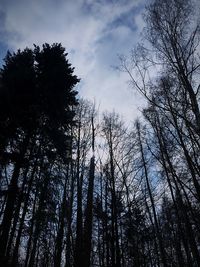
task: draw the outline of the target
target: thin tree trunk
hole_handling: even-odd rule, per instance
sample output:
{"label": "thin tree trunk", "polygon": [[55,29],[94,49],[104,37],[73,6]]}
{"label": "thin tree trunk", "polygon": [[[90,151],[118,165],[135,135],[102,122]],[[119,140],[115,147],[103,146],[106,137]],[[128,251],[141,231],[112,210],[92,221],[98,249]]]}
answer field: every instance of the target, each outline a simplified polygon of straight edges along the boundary
{"label": "thin tree trunk", "polygon": [[159,228],[159,226],[156,213],[154,201],[150,186],[148,174],[145,157],[144,154],[142,142],[141,138],[140,127],[138,122],[137,124],[137,130],[138,138],[140,149],[140,150],[142,161],[144,168],[146,183],[149,196],[150,197],[151,205],[153,213],[154,220],[157,237],[158,239],[161,256],[161,260],[163,264],[164,267],[166,267],[168,266],[166,258],[165,251],[163,245]]}
{"label": "thin tree trunk", "polygon": [[78,132],[77,152],[77,169],[76,173],[77,183],[77,213],[76,230],[76,234],[75,251],[74,266],[76,267],[80,267],[82,263],[82,245],[83,239],[82,241],[83,235],[83,231],[82,212],[82,184],[83,176],[82,172],[80,177],[80,134],[81,126],[79,121]]}
{"label": "thin tree trunk", "polygon": [[15,266],[17,265],[18,254],[19,248],[21,237],[22,232],[24,224],[25,217],[28,209],[28,207],[30,195],[31,190],[34,177],[36,170],[37,164],[35,163],[34,169],[33,169],[30,180],[28,185],[28,189],[25,200],[24,201],[24,206],[21,219],[20,220],[19,230],[18,231],[15,245],[13,253],[12,261],[12,265]]}
{"label": "thin tree trunk", "polygon": [[71,192],[69,203],[70,201],[69,208],[69,213],[67,217],[68,226],[67,227],[67,231],[66,248],[66,260],[65,267],[71,267],[72,265],[71,253],[72,247],[71,241],[72,229],[71,230],[72,218],[73,203],[74,193],[74,183],[73,166],[71,161],[71,179],[70,194]]}
{"label": "thin tree trunk", "polygon": [[37,187],[35,195],[34,200],[32,211],[32,215],[31,224],[29,232],[29,238],[27,244],[26,256],[25,261],[24,267],[27,267],[28,265],[28,264],[30,257],[31,246],[32,242],[33,234],[35,223],[34,216],[35,218],[36,210],[36,204],[37,200],[38,192],[39,191]]}
{"label": "thin tree trunk", "polygon": [[94,151],[95,137],[95,133],[93,117],[92,118],[92,149],[93,155],[90,161],[89,180],[87,198],[87,204],[85,214],[84,234],[83,239],[84,243],[83,252],[83,267],[90,267],[91,263],[90,262],[91,251],[92,233],[93,213],[93,194],[94,188],[95,168],[95,160]]}
{"label": "thin tree trunk", "polygon": [[64,227],[64,221],[66,214],[66,207],[67,183],[69,171],[69,166],[67,166],[67,177],[65,178],[65,182],[64,189],[63,198],[61,206],[61,211],[59,223],[59,227],[56,240],[55,254],[54,259],[54,266],[56,267],[60,267],[61,263],[61,258],[63,245]]}
{"label": "thin tree trunk", "polygon": [[34,266],[35,258],[37,250],[37,246],[38,240],[41,230],[41,219],[40,219],[44,203],[45,198],[46,196],[48,183],[49,181],[49,177],[45,177],[44,180],[43,186],[41,192],[39,201],[39,205],[38,209],[36,213],[37,213],[37,219],[35,225],[35,227],[33,235],[33,245],[30,257],[29,264],[29,265],[27,266],[32,267]]}
{"label": "thin tree trunk", "polygon": [[17,202],[17,206],[15,210],[13,222],[12,228],[10,233],[10,237],[8,243],[6,254],[6,258],[9,259],[10,257],[10,252],[11,248],[13,245],[13,241],[16,229],[17,224],[19,219],[21,206],[24,196],[25,193],[24,190],[27,180],[27,175],[29,170],[29,166],[27,166],[23,176],[23,182],[21,191]]}
{"label": "thin tree trunk", "polygon": [[0,239],[0,262],[2,262],[6,267],[6,260],[7,262],[6,255],[7,243],[8,243],[10,228],[11,228],[11,224],[13,217],[14,208],[18,191],[18,181],[20,172],[24,158],[25,154],[26,153],[30,138],[28,134],[27,134],[23,140],[19,156],[16,162],[11,180],[8,190],[6,205],[4,212],[4,216],[2,221],[1,228],[2,229]]}

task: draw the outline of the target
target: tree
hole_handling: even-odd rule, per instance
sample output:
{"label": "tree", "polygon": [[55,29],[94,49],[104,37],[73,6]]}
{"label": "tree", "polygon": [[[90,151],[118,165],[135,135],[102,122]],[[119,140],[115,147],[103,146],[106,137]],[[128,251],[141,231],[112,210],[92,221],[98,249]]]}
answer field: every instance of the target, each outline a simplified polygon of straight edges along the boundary
{"label": "tree", "polygon": [[171,0],[169,1],[163,1],[157,0],[147,8],[146,19],[147,24],[146,31],[146,37],[155,50],[160,61],[164,66],[164,68],[168,69],[171,74],[176,77],[184,89],[185,97],[188,95],[189,97],[188,101],[194,116],[194,127],[199,135],[200,115],[198,100],[198,95],[199,85],[194,83],[194,79],[198,73],[200,66],[198,53],[200,28],[194,9],[192,9],[193,2],[188,0],[180,1]]}
{"label": "tree", "polygon": [[1,154],[2,160],[7,154],[7,149],[12,152],[8,155],[11,157],[14,152],[17,156],[13,163],[13,171],[8,188],[5,207],[1,227],[0,244],[1,262],[6,262],[5,256],[14,208],[15,207],[18,193],[18,182],[23,168],[29,153],[30,145],[38,145],[38,138],[49,142],[53,145],[47,147],[51,152],[54,148],[63,161],[66,162],[66,157],[65,152],[67,144],[67,134],[73,122],[74,113],[72,107],[77,104],[76,96],[77,92],[74,90],[74,86],[79,82],[78,76],[73,75],[74,70],[68,62],[64,48],[59,44],[44,44],[41,50],[37,45],[33,50],[28,48],[22,51],[18,50],[18,53],[8,53],[5,59],[5,64],[1,70],[1,85],[0,92],[1,96],[0,121],[3,130],[1,134],[2,149]]}

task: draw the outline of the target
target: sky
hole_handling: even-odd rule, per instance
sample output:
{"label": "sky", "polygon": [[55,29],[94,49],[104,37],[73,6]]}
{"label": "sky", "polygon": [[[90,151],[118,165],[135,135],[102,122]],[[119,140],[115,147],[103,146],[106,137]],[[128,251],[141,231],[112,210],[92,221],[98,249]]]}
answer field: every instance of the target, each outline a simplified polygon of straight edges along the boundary
{"label": "sky", "polygon": [[139,42],[144,23],[142,15],[149,0],[0,0],[0,63],[5,56],[7,50],[15,51],[27,47],[33,47],[33,44],[40,45],[44,43],[61,43],[66,49],[70,63],[75,67],[75,73],[81,80],[77,88],[79,92],[79,96],[94,101],[101,111],[105,110],[111,112],[114,110],[122,115],[124,119],[132,121],[139,115],[143,102],[142,97],[131,88],[128,82],[129,78],[127,74],[116,70],[116,68],[119,64],[119,55],[128,55],[131,49]]}

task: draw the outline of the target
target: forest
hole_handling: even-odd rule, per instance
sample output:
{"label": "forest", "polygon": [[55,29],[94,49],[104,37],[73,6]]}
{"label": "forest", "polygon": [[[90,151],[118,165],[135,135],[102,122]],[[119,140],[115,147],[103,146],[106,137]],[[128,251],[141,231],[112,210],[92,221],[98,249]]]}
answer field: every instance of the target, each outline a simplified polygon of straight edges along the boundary
{"label": "forest", "polygon": [[132,123],[128,123],[116,112],[100,112],[95,103],[79,97],[77,86],[80,80],[68,59],[68,55],[61,43],[47,44],[7,53],[0,71],[0,266],[5,267],[125,267],[200,267],[200,75],[200,31],[199,10],[195,10],[190,0],[156,0],[147,6],[144,16],[146,24],[144,31],[145,43],[134,48],[129,56],[121,56],[118,69],[126,74],[134,91],[142,95],[146,102],[141,112],[141,116]]}

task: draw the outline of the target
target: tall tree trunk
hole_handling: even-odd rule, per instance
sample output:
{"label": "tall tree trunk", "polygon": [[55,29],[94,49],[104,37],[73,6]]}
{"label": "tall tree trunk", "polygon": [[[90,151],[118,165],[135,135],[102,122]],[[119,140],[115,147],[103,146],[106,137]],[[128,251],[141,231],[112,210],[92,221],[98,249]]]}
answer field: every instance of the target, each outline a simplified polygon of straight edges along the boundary
{"label": "tall tree trunk", "polygon": [[6,202],[6,206],[4,211],[4,215],[1,226],[0,247],[0,262],[2,262],[6,267],[6,252],[10,229],[13,216],[14,208],[18,191],[18,181],[20,172],[27,149],[29,142],[30,138],[29,134],[27,134],[24,139],[21,146],[20,153],[17,160],[16,161],[13,173],[10,184],[8,189],[8,193]]}
{"label": "tall tree trunk", "polygon": [[65,267],[71,267],[72,265],[72,260],[71,256],[72,246],[71,242],[72,230],[71,228],[72,224],[72,214],[73,208],[74,190],[74,179],[73,168],[73,164],[71,160],[71,169],[70,167],[71,175],[71,181],[70,190],[69,207],[69,213],[67,215],[67,224],[68,222],[67,229],[66,247],[66,260]]}
{"label": "tall tree trunk", "polygon": [[39,189],[37,186],[36,191],[36,192],[34,196],[34,201],[32,210],[32,214],[31,225],[29,231],[29,238],[27,244],[26,255],[24,267],[27,267],[29,262],[30,257],[31,247],[33,235],[35,225],[35,221],[36,207],[37,199],[39,191]]}
{"label": "tall tree trunk", "polygon": [[61,263],[62,250],[63,246],[64,227],[64,221],[66,214],[66,204],[67,187],[67,183],[69,171],[69,166],[67,166],[67,177],[65,178],[65,182],[64,189],[63,198],[61,206],[61,211],[59,223],[59,227],[56,239],[55,255],[54,258],[54,266],[56,267],[60,267]]}
{"label": "tall tree trunk", "polygon": [[48,176],[44,178],[44,182],[42,188],[39,200],[39,206],[37,212],[36,210],[37,218],[37,219],[35,223],[35,227],[33,235],[33,245],[30,257],[29,264],[28,266],[31,267],[33,267],[35,262],[35,258],[37,250],[37,246],[38,240],[41,230],[42,225],[41,224],[41,216],[44,205],[45,197],[46,199],[47,187],[49,182],[49,178]]}
{"label": "tall tree trunk", "polygon": [[36,170],[37,165],[36,162],[35,163],[31,176],[30,180],[28,184],[28,190],[26,194],[26,196],[24,202],[24,206],[21,219],[20,218],[20,223],[17,235],[16,242],[14,248],[12,260],[12,265],[15,266],[17,265],[18,254],[20,243],[22,231],[24,226],[24,222],[25,218],[28,208],[29,201],[31,189],[32,189],[32,185],[34,177]]}
{"label": "tall tree trunk", "polygon": [[[105,225],[105,235],[106,243],[105,241],[106,247],[106,266],[110,266],[110,236],[108,227],[109,225],[108,208],[108,177],[106,174],[105,190],[105,223],[104,221]],[[111,253],[112,255],[112,250]]]}
{"label": "tall tree trunk", "polygon": [[78,132],[77,151],[77,165],[76,169],[77,187],[77,211],[76,230],[76,234],[75,249],[74,266],[76,267],[80,267],[82,263],[82,255],[83,229],[82,210],[82,185],[83,175],[82,171],[80,176],[80,135],[81,127],[81,123],[79,120]]}
{"label": "tall tree trunk", "polygon": [[[110,168],[111,186],[111,192],[112,198],[111,202],[112,212],[112,237],[114,241],[114,248],[115,252],[113,251],[113,265],[117,267],[120,267],[121,265],[121,260],[119,242],[118,224],[117,213],[117,201],[116,197],[115,180],[114,160],[113,153],[113,145],[112,130],[110,126],[109,133],[109,145],[110,163]],[[115,257],[114,253],[115,254],[116,252],[116,260]]]}
{"label": "tall tree trunk", "polygon": [[27,166],[24,172],[23,177],[23,182],[22,187],[20,191],[21,191],[17,201],[17,205],[14,214],[13,223],[12,228],[10,233],[10,237],[8,242],[6,254],[6,258],[9,259],[10,257],[10,252],[11,248],[13,245],[14,237],[16,229],[17,224],[20,216],[20,212],[21,206],[24,196],[25,192],[24,193],[25,186],[27,182],[27,175],[29,170],[29,166]]}
{"label": "tall tree trunk", "polygon": [[95,162],[94,149],[95,137],[95,133],[93,117],[92,118],[92,149],[93,155],[90,161],[89,180],[87,196],[87,204],[85,212],[84,234],[83,241],[84,241],[83,252],[83,267],[90,267],[91,246],[92,238],[92,234],[93,210],[93,194],[94,188],[95,168]]}
{"label": "tall tree trunk", "polygon": [[144,154],[142,142],[141,137],[139,121],[136,125],[137,129],[138,139],[139,143],[141,156],[144,169],[146,182],[147,188],[151,203],[151,205],[153,213],[154,220],[156,233],[157,235],[160,251],[161,256],[161,260],[163,264],[164,267],[166,267],[168,266],[166,258],[166,255],[162,241],[161,234],[159,228],[155,206],[154,199],[152,194],[150,185],[149,180],[147,168],[146,162]]}

